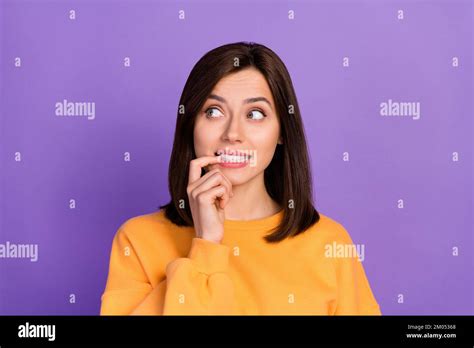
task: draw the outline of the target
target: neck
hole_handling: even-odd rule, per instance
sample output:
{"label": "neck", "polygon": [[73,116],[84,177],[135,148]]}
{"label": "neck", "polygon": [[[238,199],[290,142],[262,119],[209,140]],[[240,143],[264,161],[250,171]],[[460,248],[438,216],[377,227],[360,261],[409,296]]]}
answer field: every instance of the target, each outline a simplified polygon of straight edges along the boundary
{"label": "neck", "polygon": [[282,209],[269,195],[264,184],[264,175],[262,174],[243,184],[232,186],[234,195],[225,207],[225,218],[229,220],[248,220],[261,219],[275,214]]}

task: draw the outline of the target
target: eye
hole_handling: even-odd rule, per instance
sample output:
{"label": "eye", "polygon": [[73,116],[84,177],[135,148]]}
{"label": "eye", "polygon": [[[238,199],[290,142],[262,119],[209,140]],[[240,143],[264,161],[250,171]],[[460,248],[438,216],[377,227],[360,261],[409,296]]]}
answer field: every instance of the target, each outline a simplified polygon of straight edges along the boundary
{"label": "eye", "polygon": [[255,120],[260,120],[267,116],[265,114],[263,111],[257,110],[253,110],[247,115],[251,117],[248,118]]}
{"label": "eye", "polygon": [[212,111],[216,111],[221,114],[220,115],[224,116],[223,115],[220,111],[220,110],[214,107],[211,107],[205,110],[205,114],[207,118],[216,118],[220,117],[216,112],[212,112]]}

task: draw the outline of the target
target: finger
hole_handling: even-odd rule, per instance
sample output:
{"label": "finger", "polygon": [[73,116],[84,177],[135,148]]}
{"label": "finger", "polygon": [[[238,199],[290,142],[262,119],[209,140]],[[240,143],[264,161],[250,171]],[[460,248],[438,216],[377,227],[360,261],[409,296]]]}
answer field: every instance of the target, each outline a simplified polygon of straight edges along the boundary
{"label": "finger", "polygon": [[201,177],[199,179],[188,185],[188,192],[192,191],[197,187],[200,185],[210,177],[220,170],[217,168],[206,173]]}
{"label": "finger", "polygon": [[224,209],[228,202],[229,202],[230,198],[227,188],[226,191],[222,194],[217,196],[215,203],[218,208],[223,209]]}
{"label": "finger", "polygon": [[[187,190],[189,193],[191,192],[208,180],[212,177],[217,173],[220,173],[220,175],[227,184],[229,191],[231,197],[233,197],[233,189],[232,184],[229,179],[225,176],[219,168],[217,168],[212,170],[205,174],[196,181],[188,186]],[[210,186],[206,186],[206,188],[210,188]]]}
{"label": "finger", "polygon": [[197,200],[200,195],[216,187],[218,187],[222,186],[225,188],[227,197],[231,197],[230,193],[230,189],[227,183],[224,178],[216,173],[210,178],[192,191],[191,192],[190,196],[191,196],[193,200]]}
{"label": "finger", "polygon": [[190,163],[188,185],[194,182],[200,178],[201,176],[202,168],[210,164],[218,163],[220,160],[220,156],[204,156],[191,160]]}
{"label": "finger", "polygon": [[230,181],[224,174],[221,170],[217,169],[221,174],[224,179],[225,179],[229,186],[229,190],[231,198],[234,194],[233,193],[233,187],[231,182]]}
{"label": "finger", "polygon": [[220,185],[224,185],[226,188],[229,195],[233,196],[232,190],[232,186],[228,179],[226,179],[222,173],[218,170],[217,170],[209,176],[205,180],[201,180],[204,176],[199,180],[201,182],[194,187],[190,188],[191,196],[195,197],[202,192],[210,189],[213,187]]}
{"label": "finger", "polygon": [[200,193],[197,197],[197,201],[202,204],[203,203],[211,203],[209,204],[215,203],[219,199],[223,201],[224,202],[219,204],[221,208],[226,205],[229,200],[229,195],[226,187],[222,185],[219,186],[215,187],[214,187],[206,191]]}

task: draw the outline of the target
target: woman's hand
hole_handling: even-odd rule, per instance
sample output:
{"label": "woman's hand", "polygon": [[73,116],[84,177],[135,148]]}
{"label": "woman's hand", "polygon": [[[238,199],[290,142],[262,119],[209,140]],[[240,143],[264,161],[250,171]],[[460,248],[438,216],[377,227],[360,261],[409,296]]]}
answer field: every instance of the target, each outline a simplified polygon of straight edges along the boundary
{"label": "woman's hand", "polygon": [[224,208],[227,204],[233,195],[232,190],[232,186],[230,182],[219,169],[211,170],[201,177],[202,168],[215,163],[219,163],[219,156],[206,156],[191,160],[190,165],[187,192],[197,238],[198,237],[215,242],[220,243],[224,234]]}

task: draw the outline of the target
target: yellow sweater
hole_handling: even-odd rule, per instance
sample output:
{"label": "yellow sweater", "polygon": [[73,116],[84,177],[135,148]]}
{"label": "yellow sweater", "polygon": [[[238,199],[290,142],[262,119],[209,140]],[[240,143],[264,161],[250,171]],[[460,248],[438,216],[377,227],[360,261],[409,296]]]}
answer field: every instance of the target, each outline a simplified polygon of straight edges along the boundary
{"label": "yellow sweater", "polygon": [[226,220],[224,224],[224,238],[220,244],[195,237],[193,227],[178,227],[166,218],[162,210],[152,213],[131,218],[121,225],[113,239],[107,283],[101,299],[100,315],[313,315],[381,315],[380,309],[372,293],[361,262],[357,257],[329,257],[328,248],[343,244],[352,244],[351,238],[342,225],[322,214],[320,221],[302,234],[275,244],[269,244],[261,238],[282,219],[283,211],[263,219],[247,221]]}

